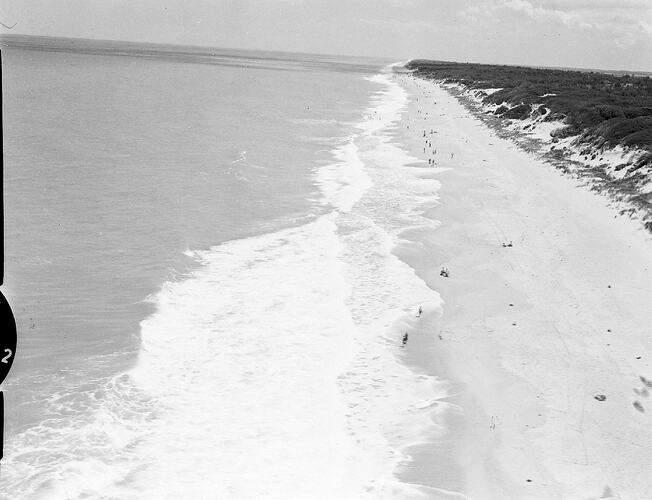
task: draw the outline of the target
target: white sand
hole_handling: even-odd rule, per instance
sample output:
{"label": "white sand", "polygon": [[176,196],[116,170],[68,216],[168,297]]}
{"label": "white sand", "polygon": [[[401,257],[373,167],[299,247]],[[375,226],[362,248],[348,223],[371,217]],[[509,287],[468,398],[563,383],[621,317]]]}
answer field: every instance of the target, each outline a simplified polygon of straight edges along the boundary
{"label": "white sand", "polygon": [[[498,138],[439,86],[410,77],[398,76],[418,102],[413,101],[401,132],[416,156],[438,160],[432,176],[441,181],[441,204],[427,215],[442,222],[438,229],[405,235],[426,243],[422,254],[402,255],[445,300],[442,322],[427,324],[406,349],[406,356],[415,368],[438,374],[459,384],[453,390],[447,420],[448,435],[413,449],[414,463],[403,473],[403,480],[434,486],[474,498],[652,498],[652,398],[634,392],[644,387],[639,375],[652,380],[652,238],[638,223],[617,215],[606,199],[581,187],[546,164],[517,149],[511,142]],[[424,156],[423,130],[438,132],[427,136],[433,143]],[[450,278],[438,276],[442,265],[450,268]],[[604,402],[594,399],[596,395],[606,395]],[[638,401],[643,412],[633,406]]]}

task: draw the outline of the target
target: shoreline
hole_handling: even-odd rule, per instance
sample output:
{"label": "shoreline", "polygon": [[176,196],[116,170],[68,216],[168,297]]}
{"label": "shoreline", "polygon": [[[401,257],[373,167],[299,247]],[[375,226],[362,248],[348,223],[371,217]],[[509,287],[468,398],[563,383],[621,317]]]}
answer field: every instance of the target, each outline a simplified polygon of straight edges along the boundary
{"label": "shoreline", "polygon": [[[440,498],[507,498],[643,496],[652,486],[643,466],[652,460],[652,452],[644,447],[651,438],[648,414],[633,405],[649,406],[639,377],[652,377],[652,349],[645,335],[652,323],[652,285],[652,247],[649,235],[635,222],[619,215],[604,199],[498,135],[466,110],[460,102],[434,83],[398,75],[411,98],[396,137],[416,157],[424,158],[422,129],[438,131],[427,136],[434,146],[425,150],[428,158],[437,158],[433,176],[441,182],[438,205],[423,214],[441,223],[436,229],[408,231],[403,236],[423,246],[418,252],[393,251],[444,299],[443,316],[436,322],[426,323],[401,358],[417,373],[428,373],[449,381],[451,395],[438,403],[447,408],[444,434],[406,450],[413,460],[398,473],[400,480],[452,492]],[[438,276],[442,265],[450,269],[450,278]],[[597,401],[595,395],[605,395],[606,401]]]}

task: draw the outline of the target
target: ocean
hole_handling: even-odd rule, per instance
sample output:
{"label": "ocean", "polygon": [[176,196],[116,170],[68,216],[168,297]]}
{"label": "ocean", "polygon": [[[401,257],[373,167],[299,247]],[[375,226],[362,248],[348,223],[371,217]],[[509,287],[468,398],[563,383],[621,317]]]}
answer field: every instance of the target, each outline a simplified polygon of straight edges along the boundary
{"label": "ocean", "polygon": [[393,78],[387,61],[270,53],[23,38],[3,46],[6,273],[4,291],[16,315],[19,339],[15,363],[5,383],[5,456],[0,467],[0,498],[235,498],[419,498],[419,487],[398,481],[397,473],[410,459],[403,449],[424,439],[433,425],[428,410],[437,394],[435,377],[415,372],[401,362],[401,339],[421,305],[425,314],[437,314],[442,300],[394,252],[406,242],[404,231],[435,224],[421,215],[437,200],[438,182],[422,175],[422,165],[394,139],[410,96]]}

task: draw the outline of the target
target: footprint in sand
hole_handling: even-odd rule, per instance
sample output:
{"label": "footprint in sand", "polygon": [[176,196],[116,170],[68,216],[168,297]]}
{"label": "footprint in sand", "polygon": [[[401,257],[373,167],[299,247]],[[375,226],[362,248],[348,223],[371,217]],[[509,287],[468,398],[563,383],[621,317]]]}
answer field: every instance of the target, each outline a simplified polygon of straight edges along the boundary
{"label": "footprint in sand", "polygon": [[645,410],[641,403],[638,401],[634,401],[633,404],[634,408],[640,412],[644,414]]}
{"label": "footprint in sand", "polygon": [[647,388],[645,387],[644,387],[641,389],[634,388],[633,391],[638,395],[643,397],[647,397],[649,396],[649,392]]}

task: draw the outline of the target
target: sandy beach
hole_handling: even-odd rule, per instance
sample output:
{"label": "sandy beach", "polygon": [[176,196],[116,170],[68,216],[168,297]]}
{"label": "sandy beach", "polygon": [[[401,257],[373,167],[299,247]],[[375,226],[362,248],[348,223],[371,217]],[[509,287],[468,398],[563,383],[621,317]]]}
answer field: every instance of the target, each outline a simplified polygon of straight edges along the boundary
{"label": "sandy beach", "polygon": [[[436,229],[407,231],[402,237],[422,244],[397,253],[444,299],[443,314],[424,315],[406,347],[404,358],[413,369],[452,381],[448,397],[441,399],[433,416],[439,426],[431,441],[408,449],[413,461],[401,474],[401,480],[434,488],[431,496],[446,498],[649,498],[652,484],[649,466],[652,461],[652,405],[648,395],[652,371],[652,238],[639,223],[619,214],[606,200],[495,134],[465,110],[459,102],[435,84],[403,75],[396,77],[412,96],[395,139],[409,145],[414,156],[435,161],[427,175],[440,181],[439,204],[425,214],[441,224]],[[441,267],[449,268],[449,277],[440,276]]]}

